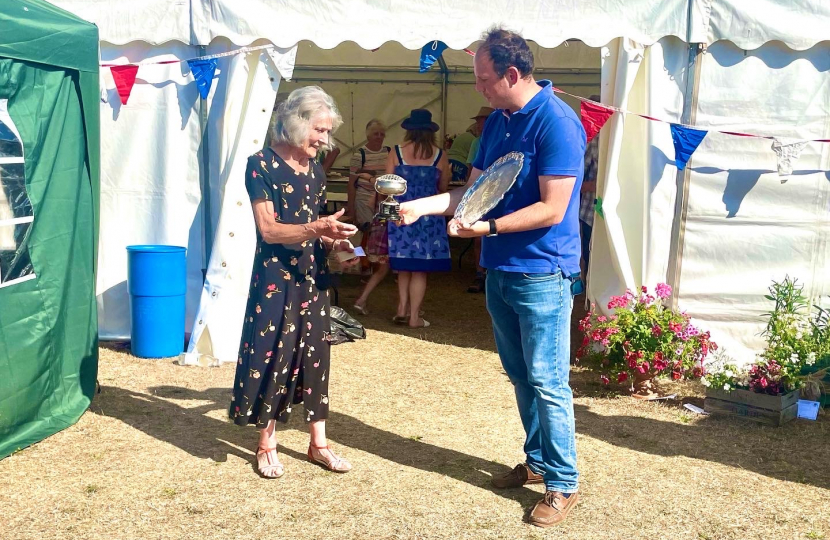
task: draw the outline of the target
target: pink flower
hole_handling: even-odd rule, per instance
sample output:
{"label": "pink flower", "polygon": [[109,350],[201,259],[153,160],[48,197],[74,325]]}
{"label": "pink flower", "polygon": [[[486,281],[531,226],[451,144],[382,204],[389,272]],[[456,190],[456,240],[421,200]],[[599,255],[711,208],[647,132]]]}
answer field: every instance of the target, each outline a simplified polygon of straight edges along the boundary
{"label": "pink flower", "polygon": [[655,359],[653,363],[653,365],[654,369],[658,371],[663,371],[667,366],[668,368],[668,364],[665,360],[659,359],[661,360]]}
{"label": "pink flower", "polygon": [[267,288],[268,291],[275,291],[276,289],[276,285],[274,284],[269,284]]}
{"label": "pink flower", "polygon": [[650,366],[648,362],[643,362],[637,367],[637,371],[642,374],[644,374],[648,372],[650,368]]}
{"label": "pink flower", "polygon": [[672,287],[664,283],[658,283],[656,287],[656,293],[659,298],[664,299],[670,296],[672,292]]}
{"label": "pink flower", "polygon": [[621,383],[627,380],[628,379],[628,375],[626,372],[622,372],[620,373],[619,374],[617,380],[618,383]]}
{"label": "pink flower", "polygon": [[610,378],[609,380],[608,376],[603,374],[600,378],[602,382],[604,385],[608,385],[610,382]]}
{"label": "pink flower", "polygon": [[600,316],[596,319],[600,322],[603,323],[607,321],[608,320],[606,316]]}
{"label": "pink flower", "polygon": [[641,289],[642,293],[647,293],[648,291],[647,287],[646,286],[642,286]]}
{"label": "pink flower", "polygon": [[652,333],[655,337],[659,337],[662,333],[662,330],[659,325],[655,324],[651,329]]}

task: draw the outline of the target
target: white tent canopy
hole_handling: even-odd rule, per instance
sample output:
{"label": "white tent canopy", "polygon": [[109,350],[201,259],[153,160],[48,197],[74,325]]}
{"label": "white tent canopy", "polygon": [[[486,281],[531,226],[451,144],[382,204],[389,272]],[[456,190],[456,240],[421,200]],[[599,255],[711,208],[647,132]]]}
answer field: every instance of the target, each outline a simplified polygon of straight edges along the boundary
{"label": "white tent canopy", "polygon": [[827,30],[830,19],[830,4],[815,0],[592,0],[426,0],[422,2],[391,0],[372,2],[361,0],[319,0],[311,3],[292,0],[248,0],[244,2],[213,0],[56,0],[57,4],[99,25],[102,42],[121,45],[136,41],[159,45],[173,40],[192,45],[208,45],[216,39],[225,38],[237,45],[247,45],[263,38],[280,47],[289,48],[304,40],[312,41],[322,48],[332,48],[345,41],[353,41],[369,51],[388,41],[395,41],[410,49],[418,49],[428,42],[439,39],[458,51],[477,40],[482,30],[495,23],[502,23],[523,33],[524,37],[552,49],[568,39],[578,39],[593,47],[600,47],[622,36],[647,46],[666,36],[674,36],[691,42],[711,44],[725,39],[744,49],[751,50],[771,41],[779,41],[796,50],[802,50],[828,39]]}
{"label": "white tent canopy", "polygon": [[[576,70],[571,73],[550,72],[557,86],[581,95],[596,82],[596,69],[600,61],[602,102],[650,116],[726,130],[810,138],[830,138],[826,28],[830,27],[830,4],[816,0],[570,0],[500,2],[473,0],[402,2],[249,0],[243,3],[223,0],[59,1],[55,3],[100,25],[103,60],[185,59],[245,45],[272,43],[282,50],[223,58],[211,94],[203,108],[186,65],[142,67],[128,106],[119,106],[108,76],[102,120],[102,203],[99,284],[102,337],[121,335],[130,328],[116,312],[125,303],[126,256],[123,247],[131,243],[169,242],[189,245],[189,304],[194,324],[191,352],[235,362],[253,250],[253,223],[241,180],[246,157],[261,147],[270,111],[282,78],[289,78],[296,54],[299,65],[296,78],[371,78],[357,68],[374,65],[386,80],[411,77],[392,68],[416,65],[417,49],[436,39],[457,50],[470,46],[489,25],[503,23],[549,50],[574,38],[602,50],[601,54],[581,44],[539,52],[542,68]],[[782,185],[768,141],[709,133],[684,173],[677,174],[667,125],[617,114],[601,132],[600,192],[605,218],[596,221],[589,295],[601,302],[627,288],[667,280],[678,289],[674,299],[744,362],[759,348],[765,287],[788,272],[802,279],[811,298],[830,293],[827,251],[830,222],[828,217],[830,152],[825,144],[808,144],[795,175]],[[458,93],[448,90],[446,111],[475,111],[482,102],[463,89],[465,52],[447,51],[449,82],[456,81]],[[351,107],[348,146],[358,144],[366,110]],[[203,233],[215,238],[204,287],[201,282]],[[446,118],[449,133],[460,132],[469,112]]]}

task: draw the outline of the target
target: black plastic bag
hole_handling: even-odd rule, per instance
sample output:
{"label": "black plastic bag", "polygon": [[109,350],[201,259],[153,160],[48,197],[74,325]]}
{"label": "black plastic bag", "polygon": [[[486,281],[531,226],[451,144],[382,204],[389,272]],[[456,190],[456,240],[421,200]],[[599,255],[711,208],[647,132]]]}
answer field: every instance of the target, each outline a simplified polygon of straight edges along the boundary
{"label": "black plastic bag", "polygon": [[365,339],[366,335],[366,331],[362,324],[346,312],[345,310],[338,306],[331,306],[330,315],[331,345],[335,345],[349,341],[354,341],[358,339]]}

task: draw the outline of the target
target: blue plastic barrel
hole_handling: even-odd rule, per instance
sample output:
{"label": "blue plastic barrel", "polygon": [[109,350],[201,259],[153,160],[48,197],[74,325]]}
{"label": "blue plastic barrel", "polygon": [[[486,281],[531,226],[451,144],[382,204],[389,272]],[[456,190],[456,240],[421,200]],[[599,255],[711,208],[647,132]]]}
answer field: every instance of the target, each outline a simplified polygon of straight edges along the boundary
{"label": "blue plastic barrel", "polygon": [[156,358],[176,356],[184,350],[185,318],[186,270],[186,248],[177,246],[157,245],[135,245],[127,247],[128,255],[128,284],[131,308],[131,350],[134,356],[146,358]]}

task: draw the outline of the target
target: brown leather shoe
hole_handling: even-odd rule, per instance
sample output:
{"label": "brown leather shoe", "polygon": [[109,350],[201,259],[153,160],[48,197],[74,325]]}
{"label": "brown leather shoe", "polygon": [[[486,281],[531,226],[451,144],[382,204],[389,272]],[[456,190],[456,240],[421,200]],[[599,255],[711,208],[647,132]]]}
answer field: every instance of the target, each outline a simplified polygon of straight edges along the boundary
{"label": "brown leather shoe", "polygon": [[539,484],[543,482],[543,476],[533,472],[526,464],[523,463],[518,465],[508,472],[500,476],[494,476],[491,481],[492,485],[497,488],[503,489],[508,488],[517,488],[527,484]]}
{"label": "brown leather shoe", "polygon": [[578,493],[573,493],[566,499],[562,493],[554,491],[546,491],[545,495],[534,507],[530,514],[529,518],[530,524],[540,527],[548,527],[556,525],[562,522],[576,505],[578,501],[579,497]]}

